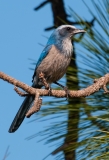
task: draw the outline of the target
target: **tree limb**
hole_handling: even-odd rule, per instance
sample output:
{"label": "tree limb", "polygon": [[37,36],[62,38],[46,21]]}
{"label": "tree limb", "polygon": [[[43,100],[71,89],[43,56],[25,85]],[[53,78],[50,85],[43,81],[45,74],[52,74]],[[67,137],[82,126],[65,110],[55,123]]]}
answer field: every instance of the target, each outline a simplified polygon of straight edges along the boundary
{"label": "tree limb", "polygon": [[[2,72],[0,72],[0,79],[4,79],[3,80],[8,82],[14,85],[15,86],[16,86],[15,89],[16,92],[21,96],[27,96],[29,94],[34,95],[32,96],[36,96],[35,97],[33,108],[33,111],[31,107],[32,112],[28,111],[30,113],[28,114],[27,112],[26,116],[29,117],[34,113],[38,111],[39,111],[40,107],[42,103],[42,101],[40,97],[41,96],[51,96],[60,98],[65,97],[67,96],[65,91],[63,90],[51,90],[50,93],[48,89],[39,89],[31,87],[24,83],[17,80],[6,74]],[[109,83],[109,74],[107,74],[102,77],[98,79],[95,79],[93,84],[84,89],[78,90],[77,91],[71,90],[69,92],[69,98],[77,97],[77,98],[81,97],[85,97],[90,95],[93,94],[101,89],[102,89],[106,92],[104,93],[109,93],[109,92],[106,87],[107,83]],[[43,73],[41,73],[40,77],[43,82],[47,85],[43,76],[42,77]],[[18,88],[16,88],[17,87],[18,87],[22,89],[27,93],[24,93],[18,90]]]}

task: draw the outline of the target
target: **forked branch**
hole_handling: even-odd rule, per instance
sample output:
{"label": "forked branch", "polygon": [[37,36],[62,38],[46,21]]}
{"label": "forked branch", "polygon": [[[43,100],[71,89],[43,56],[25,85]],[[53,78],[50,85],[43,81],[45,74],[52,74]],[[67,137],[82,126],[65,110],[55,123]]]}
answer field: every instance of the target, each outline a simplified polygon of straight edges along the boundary
{"label": "forked branch", "polygon": [[[42,103],[42,98],[41,100],[40,96],[51,96],[60,98],[65,97],[67,96],[65,91],[63,90],[51,90],[50,93],[48,89],[39,89],[31,87],[26,84],[15,79],[2,72],[0,72],[0,79],[4,79],[3,80],[8,82],[14,85],[15,86],[15,91],[21,96],[27,96],[29,94],[33,95],[35,97],[33,106],[28,112],[26,115],[28,117],[30,117],[33,113],[38,112],[40,108]],[[85,97],[90,95],[93,94],[101,89],[102,89],[106,92],[104,93],[109,93],[109,92],[106,87],[107,83],[109,83],[109,74],[107,74],[102,77],[98,79],[95,79],[93,84],[84,89],[83,89],[76,91],[70,90],[69,93],[69,98],[78,97]],[[39,77],[45,86],[45,88],[48,88],[49,84],[47,84],[46,79],[45,80],[44,76],[42,72],[39,76]],[[24,93],[17,88],[18,87],[25,91],[27,93]]]}

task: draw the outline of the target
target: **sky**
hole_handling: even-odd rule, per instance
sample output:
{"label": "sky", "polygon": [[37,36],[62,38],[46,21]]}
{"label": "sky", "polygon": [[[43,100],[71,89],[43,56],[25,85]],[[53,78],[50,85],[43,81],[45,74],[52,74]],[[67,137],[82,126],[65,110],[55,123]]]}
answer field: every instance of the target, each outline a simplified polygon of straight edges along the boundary
{"label": "sky", "polygon": [[[0,3],[0,71],[1,71],[29,85],[31,85],[32,76],[34,72],[28,68],[35,68],[31,63],[31,59],[37,60],[40,54],[43,49],[42,45],[46,44],[48,38],[53,31],[45,32],[44,29],[45,28],[53,25],[53,21],[52,16],[51,7],[49,4],[44,7],[36,12],[33,9],[40,3],[34,0],[32,1],[27,0],[25,1],[21,0],[17,1],[11,0],[1,0]],[[26,118],[18,130],[14,133],[8,133],[8,130],[15,115],[23,100],[23,99],[16,94],[14,90],[14,86],[0,79],[0,125],[1,129],[0,140],[0,159],[3,159],[6,149],[9,145],[9,155],[6,160],[24,160],[22,159],[31,160],[41,160],[53,150],[56,146],[44,145],[44,141],[38,143],[39,137],[34,138],[28,141],[26,138],[30,136],[35,133],[37,133],[41,130],[48,125],[48,121],[42,122],[36,121],[29,123],[30,121],[34,119],[36,115],[34,115],[29,119]],[[81,0],[68,0],[70,1],[65,0],[65,7],[68,11],[69,6],[76,11],[82,16],[87,19],[91,19],[90,15]],[[56,158],[50,155],[46,160],[53,160]]]}

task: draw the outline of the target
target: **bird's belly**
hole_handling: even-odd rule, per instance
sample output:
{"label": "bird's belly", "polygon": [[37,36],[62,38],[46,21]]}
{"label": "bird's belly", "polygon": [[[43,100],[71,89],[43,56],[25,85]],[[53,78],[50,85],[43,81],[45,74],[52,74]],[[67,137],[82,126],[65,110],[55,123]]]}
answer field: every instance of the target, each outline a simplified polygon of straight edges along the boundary
{"label": "bird's belly", "polygon": [[66,71],[71,59],[71,57],[66,57],[61,53],[62,54],[58,53],[52,53],[52,56],[50,55],[47,56],[39,66],[37,70],[37,72],[38,74],[42,72],[43,74],[44,72],[44,76],[49,84],[50,83],[51,83],[59,80],[66,72]]}

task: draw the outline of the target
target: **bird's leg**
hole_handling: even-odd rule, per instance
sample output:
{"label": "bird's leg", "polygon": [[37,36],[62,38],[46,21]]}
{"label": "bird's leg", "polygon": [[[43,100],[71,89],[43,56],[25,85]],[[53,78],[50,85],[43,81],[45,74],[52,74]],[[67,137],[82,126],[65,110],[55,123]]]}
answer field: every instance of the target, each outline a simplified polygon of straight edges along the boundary
{"label": "bird's leg", "polygon": [[48,84],[45,78],[43,73],[42,72],[39,74],[39,78],[41,82],[42,82],[45,87],[45,90],[46,88],[49,92],[49,96],[51,93],[51,88],[50,84]]}
{"label": "bird's leg", "polygon": [[64,89],[63,90],[66,92],[67,99],[69,95],[69,91],[67,86],[63,86],[63,85],[57,82],[53,82]]}
{"label": "bird's leg", "polygon": [[45,89],[47,89],[49,93],[49,97],[51,94],[51,89],[52,91],[50,84],[49,84],[46,82],[47,85],[45,85]]}
{"label": "bird's leg", "polygon": [[52,91],[50,84],[48,86],[50,87],[46,88],[49,90],[49,97],[51,95],[51,91]]}

